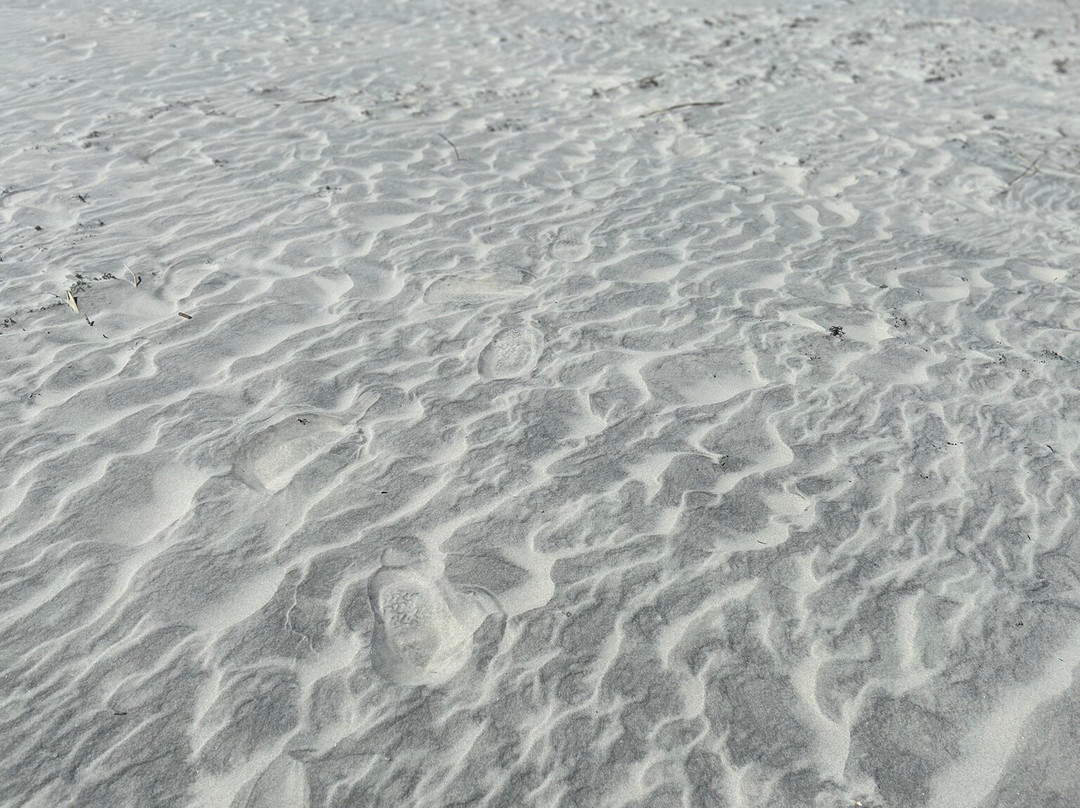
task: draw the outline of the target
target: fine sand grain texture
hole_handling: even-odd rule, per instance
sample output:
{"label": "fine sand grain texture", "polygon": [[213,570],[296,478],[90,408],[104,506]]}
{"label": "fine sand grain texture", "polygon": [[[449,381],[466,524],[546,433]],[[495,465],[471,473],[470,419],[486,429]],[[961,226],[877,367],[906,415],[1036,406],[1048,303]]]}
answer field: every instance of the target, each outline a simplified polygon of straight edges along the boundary
{"label": "fine sand grain texture", "polygon": [[1080,798],[1080,8],[1076,0],[769,3],[279,0],[135,0],[118,4],[6,0],[0,21],[0,808],[1077,808]]}

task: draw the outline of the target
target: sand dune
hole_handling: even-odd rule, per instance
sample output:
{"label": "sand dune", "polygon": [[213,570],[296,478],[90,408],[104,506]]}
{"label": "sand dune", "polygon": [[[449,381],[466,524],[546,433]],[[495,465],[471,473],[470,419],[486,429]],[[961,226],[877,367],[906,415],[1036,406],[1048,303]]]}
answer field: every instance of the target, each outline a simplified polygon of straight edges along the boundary
{"label": "sand dune", "polygon": [[1080,398],[1080,9],[1070,2],[748,3],[264,2],[83,4],[13,0],[0,9],[0,687],[0,806],[293,808],[363,806],[663,808],[1061,808],[1080,805],[1080,525],[1077,514]]}

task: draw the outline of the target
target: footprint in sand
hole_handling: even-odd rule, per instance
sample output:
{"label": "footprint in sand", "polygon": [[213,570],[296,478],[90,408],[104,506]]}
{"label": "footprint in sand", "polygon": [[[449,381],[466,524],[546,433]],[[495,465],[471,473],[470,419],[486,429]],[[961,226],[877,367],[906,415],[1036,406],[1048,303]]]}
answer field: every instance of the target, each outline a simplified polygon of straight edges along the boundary
{"label": "footprint in sand", "polygon": [[237,451],[233,465],[234,475],[253,488],[276,492],[286,487],[298,471],[318,455],[325,451],[350,432],[349,427],[337,418],[316,414],[299,414],[280,421],[252,437]]}
{"label": "footprint in sand", "polygon": [[607,198],[614,194],[619,188],[619,184],[611,180],[605,179],[585,181],[574,188],[573,192],[580,197],[591,200],[599,200]]}
{"label": "footprint in sand", "polygon": [[369,580],[368,595],[375,618],[370,650],[373,669],[382,677],[393,684],[414,686],[442,684],[464,667],[473,650],[473,636],[489,614],[497,612],[499,608],[491,596],[481,591],[466,593],[456,592],[440,581],[410,567],[383,566]]}
{"label": "footprint in sand", "polygon": [[236,804],[241,808],[308,808],[310,804],[310,791],[306,773],[303,764],[291,757],[282,755],[274,759],[254,784],[245,799],[241,798]]}
{"label": "footprint in sand", "polygon": [[675,140],[672,150],[677,155],[683,157],[692,157],[700,155],[704,150],[704,144],[700,137],[688,134],[680,136]]}
{"label": "footprint in sand", "polygon": [[578,225],[568,225],[559,229],[552,240],[549,248],[551,256],[556,260],[568,262],[580,262],[589,257],[593,250],[589,229]]}
{"label": "footprint in sand", "polygon": [[473,278],[453,276],[445,276],[431,283],[425,290],[423,296],[425,302],[430,304],[461,303],[483,303],[493,298],[497,299],[528,294],[531,290],[527,283],[530,275],[520,270],[514,270],[483,278]]}
{"label": "footprint in sand", "polygon": [[478,360],[478,372],[489,379],[508,379],[531,373],[539,358],[542,346],[542,336],[534,328],[527,326],[515,326],[500,330],[483,349]]}

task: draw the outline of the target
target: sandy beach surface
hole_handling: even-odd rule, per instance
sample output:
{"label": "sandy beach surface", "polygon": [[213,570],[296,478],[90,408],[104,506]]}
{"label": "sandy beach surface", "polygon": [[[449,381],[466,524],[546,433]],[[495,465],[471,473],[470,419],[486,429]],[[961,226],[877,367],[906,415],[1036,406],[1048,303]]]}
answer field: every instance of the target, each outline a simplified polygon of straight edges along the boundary
{"label": "sandy beach surface", "polygon": [[135,0],[125,3],[4,0],[0,23],[0,806],[35,808],[414,808],[1077,808],[1080,804],[1080,7],[1078,0],[755,3],[293,0]]}

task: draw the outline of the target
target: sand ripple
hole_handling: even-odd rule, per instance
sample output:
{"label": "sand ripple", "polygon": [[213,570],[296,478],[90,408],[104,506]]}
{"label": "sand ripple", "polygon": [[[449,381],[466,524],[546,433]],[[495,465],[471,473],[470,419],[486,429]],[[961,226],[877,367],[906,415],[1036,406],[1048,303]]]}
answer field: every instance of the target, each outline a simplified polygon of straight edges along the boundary
{"label": "sand ripple", "polygon": [[12,0],[0,15],[0,575],[0,804],[16,806],[606,806],[997,807],[1079,805],[1080,555],[1077,494],[1080,328],[1077,115],[1080,25],[1069,3],[847,3],[830,0],[801,11],[728,4],[550,3],[139,2],[107,5]]}

